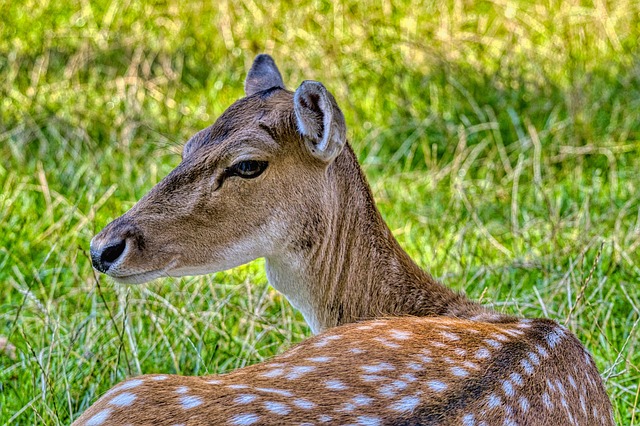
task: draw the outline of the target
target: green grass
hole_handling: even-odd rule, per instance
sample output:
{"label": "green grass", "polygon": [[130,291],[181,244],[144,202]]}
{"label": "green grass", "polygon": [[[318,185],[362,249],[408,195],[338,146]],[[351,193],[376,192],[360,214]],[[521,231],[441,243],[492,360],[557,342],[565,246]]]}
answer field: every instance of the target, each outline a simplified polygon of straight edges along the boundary
{"label": "green grass", "polygon": [[424,267],[447,284],[507,313],[565,321],[597,359],[620,424],[640,424],[640,63],[636,52],[640,39],[640,3],[633,1],[502,1],[395,2],[354,1],[337,4],[320,0],[275,4],[250,0],[146,5],[121,0],[72,2],[0,0],[0,334],[17,347],[16,359],[0,353],[0,424],[67,424],[110,387],[127,376],[155,372],[202,374],[223,372],[266,359],[310,335],[301,317],[266,282],[261,261],[227,272],[199,278],[167,279],[136,287],[121,286],[93,273],[87,254],[90,237],[123,212],[178,163],[181,144],[196,131],[208,125],[243,92],[243,79],[255,53],[272,53],[291,89],[305,79],[319,79],[334,93],[345,114],[353,142],[383,214],[403,246]]}

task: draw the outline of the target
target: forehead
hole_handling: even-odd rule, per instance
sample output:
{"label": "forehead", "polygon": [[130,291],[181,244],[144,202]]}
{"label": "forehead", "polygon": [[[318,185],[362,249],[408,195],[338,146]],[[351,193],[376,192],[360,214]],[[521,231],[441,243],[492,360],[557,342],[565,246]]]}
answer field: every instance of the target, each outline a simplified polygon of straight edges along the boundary
{"label": "forehead", "polygon": [[233,104],[218,118],[214,124],[194,135],[185,146],[185,154],[189,155],[201,149],[209,147],[213,148],[219,146],[225,141],[241,138],[249,138],[253,135],[269,135],[273,138],[290,131],[294,123],[293,102],[293,94],[287,90],[273,88],[239,100]]}

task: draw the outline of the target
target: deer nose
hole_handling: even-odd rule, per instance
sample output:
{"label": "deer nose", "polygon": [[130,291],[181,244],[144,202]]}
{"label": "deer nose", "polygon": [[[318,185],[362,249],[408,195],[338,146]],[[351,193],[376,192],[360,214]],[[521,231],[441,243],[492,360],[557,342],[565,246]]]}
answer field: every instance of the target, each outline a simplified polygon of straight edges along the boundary
{"label": "deer nose", "polygon": [[127,246],[127,239],[113,242],[102,247],[97,247],[92,240],[90,250],[92,263],[94,268],[102,273],[106,273],[114,263],[116,263],[122,256]]}

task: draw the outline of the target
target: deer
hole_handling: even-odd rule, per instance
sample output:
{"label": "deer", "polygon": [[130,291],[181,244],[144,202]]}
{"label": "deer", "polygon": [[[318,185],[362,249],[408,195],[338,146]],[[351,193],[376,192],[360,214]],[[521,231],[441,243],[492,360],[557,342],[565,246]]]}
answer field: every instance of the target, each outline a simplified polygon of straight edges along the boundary
{"label": "deer", "polygon": [[615,425],[612,406],[598,370],[589,352],[569,330],[552,320],[521,318],[495,311],[447,287],[419,267],[400,246],[377,209],[372,192],[346,136],[346,121],[333,95],[319,82],[306,80],[293,92],[286,89],[280,72],[270,55],[257,55],[245,79],[245,97],[232,104],[211,126],[195,134],[184,146],[181,163],[124,214],[107,225],[89,244],[93,268],[121,283],[141,284],[158,278],[215,273],[264,257],[268,281],[303,315],[314,335],[271,359],[224,374],[194,377],[166,374],[149,374],[128,378],[104,394],[72,424],[78,426],[115,425],[458,425],[469,426],[516,425]]}

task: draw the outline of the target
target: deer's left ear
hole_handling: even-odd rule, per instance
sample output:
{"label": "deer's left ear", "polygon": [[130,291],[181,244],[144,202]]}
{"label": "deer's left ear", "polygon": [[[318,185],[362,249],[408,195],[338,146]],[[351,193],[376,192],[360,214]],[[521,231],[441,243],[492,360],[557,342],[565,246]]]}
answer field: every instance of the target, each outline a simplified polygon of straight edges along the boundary
{"label": "deer's left ear", "polygon": [[245,90],[246,96],[250,96],[258,92],[275,87],[285,88],[281,75],[273,59],[268,54],[258,54],[255,59],[245,81]]}
{"label": "deer's left ear", "polygon": [[304,81],[296,91],[294,95],[294,109],[299,132],[303,137],[311,155],[326,163],[332,162],[342,150],[346,142],[346,126],[344,117],[333,96],[322,84],[316,81]]}

